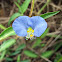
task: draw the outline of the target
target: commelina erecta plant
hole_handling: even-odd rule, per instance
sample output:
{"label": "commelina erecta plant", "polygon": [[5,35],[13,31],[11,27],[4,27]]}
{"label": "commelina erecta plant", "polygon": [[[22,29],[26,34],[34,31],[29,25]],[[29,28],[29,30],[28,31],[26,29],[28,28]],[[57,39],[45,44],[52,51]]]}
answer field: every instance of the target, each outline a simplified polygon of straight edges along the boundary
{"label": "commelina erecta plant", "polygon": [[34,16],[30,17],[26,16],[18,16],[20,17],[16,18],[12,25],[13,29],[18,36],[26,37],[26,39],[33,39],[35,37],[33,36],[38,37],[39,37],[43,34],[47,27],[47,23],[42,17],[38,16]]}

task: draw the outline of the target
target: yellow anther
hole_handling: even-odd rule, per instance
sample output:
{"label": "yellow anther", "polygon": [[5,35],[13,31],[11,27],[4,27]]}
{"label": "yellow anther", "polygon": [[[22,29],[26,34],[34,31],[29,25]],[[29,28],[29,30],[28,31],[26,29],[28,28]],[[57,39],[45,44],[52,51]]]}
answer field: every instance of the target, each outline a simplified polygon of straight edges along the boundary
{"label": "yellow anther", "polygon": [[29,31],[32,31],[32,29],[29,29]]}
{"label": "yellow anther", "polygon": [[26,32],[31,32],[29,31],[28,31]]}
{"label": "yellow anther", "polygon": [[31,31],[34,32],[34,30]]}
{"label": "yellow anther", "polygon": [[33,34],[31,34],[30,37],[33,37]]}

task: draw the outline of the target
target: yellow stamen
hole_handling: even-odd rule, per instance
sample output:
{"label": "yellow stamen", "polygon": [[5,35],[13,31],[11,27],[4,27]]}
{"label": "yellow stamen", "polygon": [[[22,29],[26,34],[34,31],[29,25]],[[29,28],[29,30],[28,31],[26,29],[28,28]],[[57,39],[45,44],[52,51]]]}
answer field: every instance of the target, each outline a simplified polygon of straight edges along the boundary
{"label": "yellow stamen", "polygon": [[31,31],[34,32],[34,30]]}
{"label": "yellow stamen", "polygon": [[30,37],[33,37],[33,34],[31,34]]}
{"label": "yellow stamen", "polygon": [[32,31],[32,29],[29,29],[29,31]]}
{"label": "yellow stamen", "polygon": [[29,31],[28,31],[26,32],[31,32]]}

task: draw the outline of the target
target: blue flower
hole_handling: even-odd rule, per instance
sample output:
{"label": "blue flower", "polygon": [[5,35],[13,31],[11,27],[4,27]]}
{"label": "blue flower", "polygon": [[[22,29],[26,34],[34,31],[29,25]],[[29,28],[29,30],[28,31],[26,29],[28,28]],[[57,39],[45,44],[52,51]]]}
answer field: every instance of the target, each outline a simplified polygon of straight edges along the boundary
{"label": "blue flower", "polygon": [[42,17],[38,16],[29,17],[27,16],[21,16],[17,18],[16,18],[12,25],[13,29],[18,36],[22,36],[27,38],[31,38],[30,39],[34,37],[34,36],[39,37],[43,34],[47,27],[47,23],[46,22]]}

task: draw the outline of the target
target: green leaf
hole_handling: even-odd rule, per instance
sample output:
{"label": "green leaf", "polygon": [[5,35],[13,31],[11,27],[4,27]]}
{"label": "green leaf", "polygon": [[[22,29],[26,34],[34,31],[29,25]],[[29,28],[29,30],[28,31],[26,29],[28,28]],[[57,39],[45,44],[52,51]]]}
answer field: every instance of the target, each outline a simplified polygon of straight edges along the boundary
{"label": "green leaf", "polygon": [[20,53],[20,51],[16,51],[12,53],[11,52],[10,56],[16,55]]}
{"label": "green leaf", "polygon": [[14,3],[18,8],[20,13],[22,13],[22,10],[20,6],[17,2],[14,1]]}
{"label": "green leaf", "polygon": [[60,58],[59,58],[57,62],[61,62],[62,61],[62,57]]}
{"label": "green leaf", "polygon": [[19,4],[21,0],[17,0],[17,1]]}
{"label": "green leaf", "polygon": [[22,13],[23,13],[27,10],[28,6],[31,1],[32,0],[25,0],[23,4],[21,5]]}
{"label": "green leaf", "polygon": [[54,61],[55,62],[60,62],[60,61],[62,57],[62,55],[59,53],[57,53],[55,58]]}
{"label": "green leaf", "polygon": [[20,61],[23,62],[32,62],[28,59],[26,60]]}
{"label": "green leaf", "polygon": [[9,61],[7,62],[12,61],[13,61],[13,58],[6,57],[5,59],[7,61],[5,62]]}
{"label": "green leaf", "polygon": [[38,39],[35,40],[37,41],[33,44],[32,48],[36,48],[34,47],[39,46],[42,41],[38,38]]}
{"label": "green leaf", "polygon": [[24,54],[30,57],[34,58],[38,57],[37,54],[34,53],[34,52],[27,50],[26,51],[25,49]]}
{"label": "green leaf", "polygon": [[12,46],[16,41],[15,39],[10,39],[6,41],[0,46],[0,52],[1,52],[6,49]]}
{"label": "green leaf", "polygon": [[16,52],[11,53],[10,56],[16,55],[20,53],[22,49],[23,49],[27,46],[24,44],[22,44],[19,46],[18,47],[15,51]]}
{"label": "green leaf", "polygon": [[6,27],[4,27],[1,23],[0,26],[1,29],[6,29]]}
{"label": "green leaf", "polygon": [[41,47],[44,47],[45,45],[46,44],[41,44]]}
{"label": "green leaf", "polygon": [[55,45],[54,44],[55,52],[62,46],[62,43],[59,43]]}
{"label": "green leaf", "polygon": [[6,29],[0,34],[0,40],[2,40],[10,36],[15,35],[16,35],[15,32],[12,27],[10,27]]}
{"label": "green leaf", "polygon": [[20,55],[18,55],[17,60],[17,62],[20,62]]}
{"label": "green leaf", "polygon": [[8,20],[8,24],[9,26],[11,22],[16,18],[22,15],[19,13],[14,13],[10,18],[9,22]]}
{"label": "green leaf", "polygon": [[0,59],[1,61],[4,57],[7,51],[5,50],[4,50],[1,55]]}
{"label": "green leaf", "polygon": [[49,58],[53,53],[53,51],[45,51],[47,52],[43,52],[41,55],[41,57]]}
{"label": "green leaf", "polygon": [[43,39],[49,31],[49,29],[48,27],[45,31],[40,37]]}
{"label": "green leaf", "polygon": [[21,44],[16,50],[16,51],[20,51],[20,50],[25,48],[26,46],[26,44]]}
{"label": "green leaf", "polygon": [[46,19],[54,15],[55,15],[61,11],[54,11],[56,12],[51,12],[40,15],[42,17],[45,19]]}

